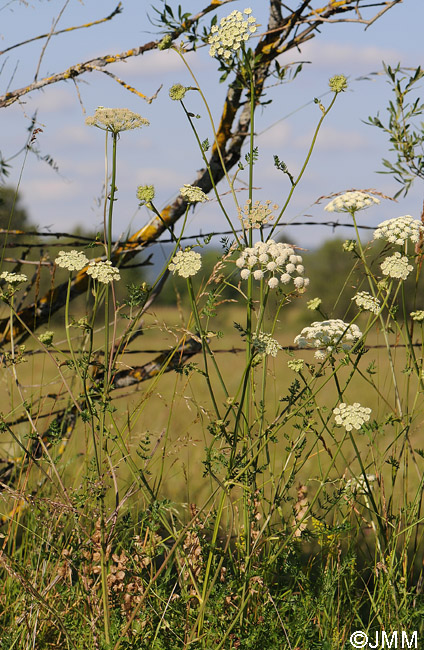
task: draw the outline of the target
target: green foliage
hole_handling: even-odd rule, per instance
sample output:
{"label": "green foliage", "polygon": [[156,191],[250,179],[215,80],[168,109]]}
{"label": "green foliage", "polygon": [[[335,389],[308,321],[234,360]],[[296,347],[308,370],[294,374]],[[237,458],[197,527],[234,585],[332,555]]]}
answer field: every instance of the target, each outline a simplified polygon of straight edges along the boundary
{"label": "green foliage", "polygon": [[274,155],[274,165],[277,169],[281,171],[288,176],[292,185],[294,185],[294,178],[291,173],[290,173],[286,164],[283,160],[282,162],[277,155]]}
{"label": "green foliage", "polygon": [[424,179],[424,156],[423,152],[424,140],[424,122],[416,122],[424,113],[424,104],[416,95],[418,82],[424,77],[424,71],[418,66],[411,74],[410,69],[404,69],[399,64],[395,67],[383,64],[385,72],[394,95],[394,100],[389,102],[387,109],[388,115],[388,121],[381,120],[379,112],[375,117],[368,117],[368,124],[375,126],[388,135],[391,145],[390,149],[395,155],[394,162],[383,158],[383,165],[387,170],[379,173],[391,174],[401,187],[395,195],[396,197],[402,194],[406,196],[413,182],[417,179]]}

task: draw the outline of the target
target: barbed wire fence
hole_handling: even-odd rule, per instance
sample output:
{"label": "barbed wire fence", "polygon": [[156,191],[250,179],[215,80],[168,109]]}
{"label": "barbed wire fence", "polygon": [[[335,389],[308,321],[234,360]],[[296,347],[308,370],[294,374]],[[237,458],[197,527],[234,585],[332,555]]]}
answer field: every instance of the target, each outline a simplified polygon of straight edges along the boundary
{"label": "barbed wire fence", "polygon": [[[192,338],[188,335],[178,346],[171,346],[166,349],[134,347],[125,349],[125,355],[155,355],[153,359],[141,365],[131,365],[125,369],[116,372],[113,382],[113,389],[123,389],[145,382],[158,374],[173,371],[181,372],[190,359],[201,351],[201,345],[197,337]],[[59,231],[42,232],[35,230],[10,230],[0,229],[0,235],[11,235],[21,237],[24,241],[5,242],[4,247],[8,249],[18,248],[43,248],[78,246],[93,246],[93,238],[89,236]],[[38,419],[55,418],[66,431],[66,439],[69,439],[77,420],[77,408],[66,405],[37,415]],[[302,221],[280,222],[281,227],[287,226],[302,227],[318,226],[331,229],[333,232],[339,228],[354,228],[353,224],[339,220],[317,221]],[[130,244],[132,254],[145,251],[153,245],[176,243],[172,238],[156,239],[145,244],[133,247],[133,237],[126,240],[116,239],[113,244],[115,248],[119,247],[121,256],[127,252],[126,245]],[[180,241],[192,241],[231,236],[235,233],[229,229],[183,236]],[[30,264],[54,267],[55,261],[43,259],[38,261],[4,257],[5,262],[13,262],[19,265]],[[214,354],[238,354],[244,352],[244,348],[232,347],[226,348],[222,347],[214,350]],[[35,440],[28,452],[28,460],[42,452],[39,441]],[[25,354],[30,357],[46,353],[46,349],[28,349]],[[26,421],[26,417],[17,417],[12,421],[7,422],[8,429]],[[101,380],[101,359],[92,373],[96,380]],[[66,355],[70,351],[65,347],[61,347],[65,340],[55,345],[55,351]],[[286,345],[282,348],[288,352],[295,352],[298,348],[294,345]],[[367,225],[359,225],[358,228],[364,231],[372,231],[375,227]],[[11,475],[11,459],[2,459]],[[56,402],[66,398],[62,395],[55,394],[50,396]],[[385,347],[379,344],[367,345],[367,349],[376,349]],[[37,237],[43,241],[25,241],[25,237]],[[44,444],[49,444],[47,426]],[[145,261],[128,267],[144,266]],[[3,365],[6,365],[7,355],[3,355]],[[406,347],[397,341],[397,348]],[[240,228],[235,231],[241,234],[244,229]],[[314,350],[301,350],[307,353]],[[94,244],[103,245],[100,241]],[[414,343],[417,347],[422,344]],[[268,225],[264,229],[272,227]]]}
{"label": "barbed wire fence", "polygon": [[[29,285],[35,286],[36,297],[32,304],[22,306],[22,300],[11,328],[9,317],[0,319],[0,343],[3,347],[3,366],[7,358],[7,344],[19,345],[42,325],[50,322],[52,315],[64,306],[68,297],[72,300],[81,295],[89,288],[89,280],[84,269],[74,276],[68,295],[68,283],[54,284],[54,263],[43,249],[74,246],[103,246],[101,241],[93,241],[91,237],[64,232],[8,231],[1,230],[0,235],[5,235],[4,251],[25,250],[19,257],[3,254],[2,260],[19,268],[28,264],[37,267]],[[317,34],[325,23],[347,20],[368,26],[402,0],[391,0],[383,4],[378,1],[345,0],[335,3],[329,0],[322,8],[311,10],[310,0],[304,0],[292,14],[282,16],[280,3],[271,1],[270,19],[266,30],[260,37],[253,53],[258,60],[256,93],[259,101],[265,88],[265,82],[272,72],[271,65],[284,45],[284,51],[294,50]],[[208,195],[224,176],[223,168],[230,170],[239,162],[242,148],[250,130],[250,105],[244,101],[243,90],[229,86],[225,99],[215,143],[211,150],[207,167],[192,182]],[[67,400],[64,391],[50,395],[54,406],[46,408],[46,419],[50,419],[40,434],[34,433],[24,445],[20,440],[21,459],[2,458],[3,469],[0,465],[0,485],[7,486],[31,464],[36,465],[51,444],[51,423],[56,422],[55,430],[62,434],[63,443],[57,455],[61,455],[76,426],[80,414],[82,402]],[[26,95],[55,83],[72,80],[76,87],[80,76],[92,71],[105,72],[118,83],[150,103],[157,96],[148,97],[104,69],[108,65],[156,50],[162,42],[162,37],[121,53],[75,64],[66,70],[9,91],[0,98],[0,108],[12,105]],[[112,388],[119,389],[135,386],[162,373],[181,370],[201,348],[198,338],[187,332],[177,344],[166,350],[150,350],[145,352],[156,356],[145,364],[116,371]],[[154,245],[173,243],[171,238],[161,238],[185,213],[187,205],[180,196],[162,210],[160,216],[152,218],[143,228],[127,239],[114,241],[112,263],[124,269],[134,257]],[[216,2],[211,2],[208,6],[179,26],[169,29],[168,35],[172,43],[177,41],[182,34],[196,28],[199,19],[216,9]],[[289,227],[320,226],[336,230],[342,227],[353,228],[352,224],[336,221],[317,222],[308,220],[280,223]],[[17,442],[18,438],[12,429],[21,422],[14,410],[6,416],[0,416],[0,429]],[[233,236],[232,230],[185,235],[181,241]],[[50,267],[52,287],[39,298],[38,293],[42,267]],[[101,357],[92,370],[92,381],[101,381]],[[30,251],[42,248],[43,253],[38,260],[27,259]],[[36,420],[44,414],[41,402],[35,402],[30,408],[39,409]],[[361,6],[369,8],[373,15],[366,19],[360,13]],[[112,14],[100,20],[108,21],[120,12],[121,2]],[[34,124],[28,143],[32,143],[36,130]],[[18,236],[18,241],[6,242],[9,235]],[[238,348],[219,351],[238,354]],[[31,353],[48,353],[47,349],[40,344],[42,350]],[[361,230],[372,230],[371,226],[361,226]],[[80,29],[91,24],[74,27]],[[220,4],[225,4],[230,0],[223,0]],[[131,353],[139,353],[133,347]],[[346,18],[349,11],[352,17]]]}

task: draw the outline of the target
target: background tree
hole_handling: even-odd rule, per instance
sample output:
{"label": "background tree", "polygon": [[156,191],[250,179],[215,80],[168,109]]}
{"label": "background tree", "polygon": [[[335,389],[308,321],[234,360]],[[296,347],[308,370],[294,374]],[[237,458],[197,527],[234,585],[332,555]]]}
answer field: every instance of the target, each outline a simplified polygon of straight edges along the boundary
{"label": "background tree", "polygon": [[[29,216],[25,207],[23,207],[20,193],[13,187],[4,185],[0,187],[0,229],[5,231],[14,230],[24,230],[29,228]],[[6,240],[10,243],[16,241],[17,237],[9,234]],[[0,233],[0,243],[3,248],[5,239],[5,233]]]}

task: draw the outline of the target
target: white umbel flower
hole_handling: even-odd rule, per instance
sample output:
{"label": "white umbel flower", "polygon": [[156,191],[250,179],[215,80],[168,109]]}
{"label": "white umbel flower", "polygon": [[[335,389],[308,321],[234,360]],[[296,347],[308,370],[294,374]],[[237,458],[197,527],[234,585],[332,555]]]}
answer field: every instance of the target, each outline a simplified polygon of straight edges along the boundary
{"label": "white umbel flower", "polygon": [[278,351],[282,349],[282,346],[268,333],[260,332],[258,335],[253,337],[253,346],[260,352],[268,356],[277,357]]}
{"label": "white umbel flower", "polygon": [[86,118],[85,123],[90,126],[94,126],[102,130],[111,132],[116,134],[122,131],[130,130],[149,125],[149,121],[138,114],[131,111],[125,108],[106,108],[100,105],[96,110],[94,116],[90,116]]}
{"label": "white umbel flower", "polygon": [[0,279],[4,280],[13,286],[13,285],[17,285],[28,280],[27,276],[24,274],[19,274],[17,273],[4,271],[0,275]]}
{"label": "white umbel flower", "polygon": [[355,403],[352,405],[348,405],[344,403],[340,403],[338,407],[333,410],[335,417],[336,423],[341,426],[347,431],[351,431],[353,429],[359,430],[365,422],[369,421],[371,412],[371,408],[363,407],[359,403]]}
{"label": "white umbel flower", "polygon": [[383,274],[388,276],[394,279],[399,279],[406,280],[410,272],[413,270],[413,266],[408,263],[408,259],[406,256],[402,256],[398,251],[394,255],[387,257],[380,266]]}
{"label": "white umbel flower", "polygon": [[202,191],[200,187],[187,184],[184,184],[184,186],[180,188],[180,193],[183,198],[188,202],[194,203],[199,202],[203,203],[209,201],[207,195]]}
{"label": "white umbel flower", "polygon": [[85,254],[82,251],[72,250],[67,252],[63,251],[59,251],[58,257],[55,260],[56,265],[61,268],[67,269],[70,271],[79,271],[83,269],[89,262],[89,261]]}
{"label": "white umbel flower", "polygon": [[374,204],[380,203],[380,200],[373,196],[359,191],[352,191],[336,197],[330,203],[326,205],[324,209],[329,212],[342,212],[353,213],[367,208]]}
{"label": "white umbel flower", "polygon": [[[266,242],[257,241],[253,247],[247,247],[241,252],[240,257],[235,261],[236,265],[241,271],[241,275],[242,279],[246,279],[252,273],[254,278],[258,280],[263,278],[267,278],[267,283],[270,289],[274,289],[280,284],[289,284],[292,280],[296,289],[301,290],[307,287],[309,283],[309,279],[304,277],[304,267],[302,263],[302,257],[296,254],[292,246],[285,243],[277,243],[271,239]],[[249,274],[245,273],[248,269]]]}
{"label": "white umbel flower", "polygon": [[351,300],[355,302],[357,306],[361,308],[366,311],[369,311],[375,314],[378,314],[380,307],[380,301],[367,292],[363,291],[357,293]]}
{"label": "white umbel flower", "polygon": [[168,266],[169,270],[178,275],[185,278],[196,275],[200,269],[202,264],[200,254],[191,250],[186,250],[184,251],[178,251]]}
{"label": "white umbel flower", "polygon": [[248,40],[251,35],[256,32],[257,28],[256,20],[251,14],[252,9],[245,9],[243,13],[235,9],[230,15],[221,19],[220,24],[212,26],[210,35],[208,39],[210,46],[209,54],[213,57],[217,55],[227,59],[231,58],[232,54],[241,48],[242,44]]}
{"label": "white umbel flower", "polygon": [[374,239],[384,239],[391,243],[395,244],[402,245],[409,239],[416,244],[418,242],[424,231],[422,223],[411,216],[406,215],[400,217],[387,220],[379,224],[374,232]]}
{"label": "white umbel flower", "polygon": [[348,352],[352,347],[361,337],[362,333],[356,324],[348,324],[339,319],[332,319],[325,321],[319,321],[313,322],[310,326],[303,328],[300,334],[295,337],[294,342],[299,348],[316,348],[315,357],[319,360],[324,360],[325,357],[340,352]]}
{"label": "white umbel flower", "polygon": [[91,261],[87,270],[87,275],[89,275],[94,279],[103,284],[108,284],[114,281],[120,280],[120,274],[118,269],[112,265],[112,261],[95,261]]}

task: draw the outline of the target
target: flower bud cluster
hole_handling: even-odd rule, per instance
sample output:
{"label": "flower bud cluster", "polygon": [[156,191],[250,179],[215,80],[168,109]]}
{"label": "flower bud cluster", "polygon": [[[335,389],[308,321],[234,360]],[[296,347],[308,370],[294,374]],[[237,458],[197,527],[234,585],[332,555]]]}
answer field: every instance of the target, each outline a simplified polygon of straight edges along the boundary
{"label": "flower bud cluster", "polygon": [[177,84],[172,85],[170,89],[169,90],[169,95],[170,99],[176,101],[180,101],[184,98],[188,88],[179,83],[175,83]]}
{"label": "flower bud cluster", "polygon": [[[362,333],[356,324],[348,324],[339,319],[329,319],[331,320],[313,322],[310,326],[304,328],[299,335],[295,337],[294,343],[300,348],[317,348],[315,355],[316,358],[322,360],[329,355],[333,355],[338,352],[348,352],[352,347],[361,337]],[[325,352],[318,348],[326,348]]]}
{"label": "flower bud cluster", "polygon": [[410,313],[411,319],[418,322],[423,322],[424,320],[424,310],[419,310]]}
{"label": "flower bud cluster", "polygon": [[40,334],[38,338],[41,343],[47,347],[48,347],[52,344],[54,336],[54,332],[50,330],[40,333]]}
{"label": "flower bud cluster", "polygon": [[287,366],[292,370],[296,372],[300,372],[303,370],[304,366],[304,360],[302,359],[292,359],[287,361]]}
{"label": "flower bud cluster", "polygon": [[242,251],[241,255],[236,261],[236,265],[241,271],[241,277],[244,281],[252,274],[255,280],[267,279],[268,286],[272,289],[276,288],[280,283],[286,285],[292,281],[296,289],[302,289],[307,287],[309,283],[309,279],[303,277],[304,269],[301,256],[296,254],[291,245],[284,243],[277,243],[271,239],[266,242],[258,242],[252,247],[247,247]]}
{"label": "flower bud cluster", "polygon": [[355,250],[356,246],[356,241],[354,240],[346,240],[342,245],[343,250],[346,252],[352,252]]}
{"label": "flower bud cluster", "polygon": [[229,15],[221,19],[219,27],[215,25],[212,26],[210,35],[208,41],[211,46],[209,52],[210,56],[221,56],[225,59],[229,59],[233,53],[240,49],[242,43],[246,42],[249,38],[257,29],[256,19],[251,15],[252,9],[246,9],[242,12],[235,10]]}
{"label": "flower bud cluster", "polygon": [[200,270],[202,263],[200,254],[190,249],[183,251],[178,251],[168,266],[169,270],[178,275],[185,278],[196,275],[199,270]]}
{"label": "flower bud cluster", "polygon": [[343,92],[347,89],[348,86],[346,77],[342,74],[340,75],[336,75],[329,79],[329,85],[332,92],[338,93]]}
{"label": "flower bud cluster", "polygon": [[149,121],[146,119],[126,108],[106,108],[100,105],[96,110],[94,116],[90,116],[86,118],[85,123],[90,126],[94,126],[103,130],[112,132],[116,134],[122,131],[130,130],[149,125]]}
{"label": "flower bud cluster", "polygon": [[138,186],[137,191],[137,197],[140,202],[140,205],[145,205],[149,206],[153,200],[155,196],[155,189],[153,185],[145,185],[141,186]]}
{"label": "flower bud cluster", "polygon": [[274,205],[270,208],[271,201],[267,200],[263,205],[260,201],[256,201],[252,206],[252,201],[248,199],[243,209],[239,209],[239,218],[246,229],[253,228],[257,230],[272,220],[275,217],[272,211],[278,209],[278,205]]}
{"label": "flower bud cluster", "polygon": [[348,405],[344,403],[340,403],[338,407],[332,411],[335,416],[336,423],[341,426],[347,431],[351,431],[353,429],[359,430],[365,422],[369,421],[371,412],[371,408],[363,407],[359,403],[355,403],[352,405]]}
{"label": "flower bud cluster", "polygon": [[306,303],[307,309],[312,310],[318,310],[321,305],[322,301],[321,298],[317,297],[315,298],[310,300]]}
{"label": "flower bud cluster", "polygon": [[419,239],[424,233],[424,229],[422,224],[419,220],[415,220],[409,215],[404,216],[387,220],[379,224],[374,232],[374,239],[384,239],[391,243],[395,244],[402,245],[409,239],[414,243],[418,243]]}
{"label": "flower bud cluster", "polygon": [[353,213],[367,208],[374,204],[380,203],[380,200],[373,196],[359,191],[350,191],[333,199],[324,209],[329,212],[342,212]]}
{"label": "flower bud cluster", "polygon": [[366,311],[369,311],[375,314],[378,314],[380,307],[380,301],[367,292],[363,291],[357,293],[351,300],[355,302],[356,305]]}
{"label": "flower bud cluster", "polygon": [[406,256],[402,256],[398,251],[394,255],[387,257],[380,266],[383,274],[388,276],[394,279],[399,279],[406,280],[410,272],[413,270],[413,266],[408,263],[408,259]]}

